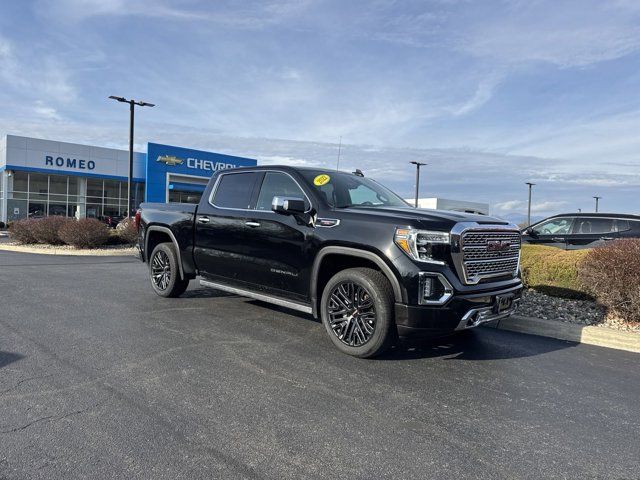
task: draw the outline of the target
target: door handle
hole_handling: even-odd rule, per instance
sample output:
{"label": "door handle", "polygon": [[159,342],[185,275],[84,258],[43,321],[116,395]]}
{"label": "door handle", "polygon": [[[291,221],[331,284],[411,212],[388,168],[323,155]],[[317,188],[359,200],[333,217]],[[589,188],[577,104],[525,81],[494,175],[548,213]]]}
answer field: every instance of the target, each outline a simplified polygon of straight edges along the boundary
{"label": "door handle", "polygon": [[257,222],[250,221],[246,221],[245,224],[246,225],[253,228],[260,227],[261,224]]}
{"label": "door handle", "polygon": [[210,220],[209,217],[205,216],[200,216],[197,218],[197,222],[200,223],[204,224],[209,223]]}
{"label": "door handle", "polygon": [[555,242],[564,242],[565,240],[565,238],[561,237],[552,237],[552,239],[551,240]]}

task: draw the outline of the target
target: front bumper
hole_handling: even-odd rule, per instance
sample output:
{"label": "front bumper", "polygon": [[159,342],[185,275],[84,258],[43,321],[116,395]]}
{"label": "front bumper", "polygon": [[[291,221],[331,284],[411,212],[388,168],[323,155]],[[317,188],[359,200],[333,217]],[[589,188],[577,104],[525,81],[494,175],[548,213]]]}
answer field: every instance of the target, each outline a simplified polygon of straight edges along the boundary
{"label": "front bumper", "polygon": [[[395,303],[395,319],[399,337],[436,336],[476,327],[490,321],[508,317],[517,309],[522,293],[522,283],[512,287],[493,291],[471,294],[456,294],[443,306],[428,306],[408,305],[400,303]],[[497,312],[497,296],[513,295],[511,307],[505,310]]]}

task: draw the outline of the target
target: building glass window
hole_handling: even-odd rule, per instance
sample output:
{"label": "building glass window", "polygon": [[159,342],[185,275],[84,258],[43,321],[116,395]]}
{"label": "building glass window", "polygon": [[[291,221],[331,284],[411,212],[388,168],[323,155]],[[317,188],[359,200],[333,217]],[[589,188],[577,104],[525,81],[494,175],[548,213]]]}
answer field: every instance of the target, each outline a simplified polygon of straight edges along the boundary
{"label": "building glass window", "polygon": [[48,175],[40,174],[33,174],[29,174],[29,188],[30,198],[32,194],[41,194],[46,196],[49,190]]}
{"label": "building glass window", "polygon": [[119,199],[120,195],[120,182],[111,180],[104,180],[104,196],[106,200],[108,198],[113,199]]}
{"label": "building glass window", "polygon": [[98,218],[102,217],[102,205],[100,204],[93,204],[87,203],[86,208],[86,217],[89,218]]}
{"label": "building glass window", "polygon": [[49,195],[67,195],[67,189],[68,177],[64,176],[56,175],[51,175],[49,178]]}
{"label": "building glass window", "polygon": [[87,179],[87,191],[86,195],[93,198],[100,199],[103,197],[103,181],[98,179]]}
{"label": "building glass window", "polygon": [[202,196],[202,192],[194,192],[180,191],[171,190],[169,193],[169,203],[183,203],[198,204]]}
{"label": "building glass window", "polygon": [[69,177],[68,178],[68,194],[71,195],[77,195],[78,193],[78,181],[79,181],[78,177],[71,176]]}
{"label": "building glass window", "polygon": [[[72,175],[29,173],[21,171],[12,171],[9,180],[10,189],[2,190],[2,182],[0,182],[0,198],[7,203],[7,216],[10,221],[25,218],[37,218],[49,215],[74,217],[79,215],[100,219],[106,216],[117,217],[126,215],[127,203],[127,182],[92,178],[84,178]],[[144,182],[132,182],[132,206],[133,212],[144,200]],[[0,172],[0,178],[8,172]]]}
{"label": "building glass window", "polygon": [[16,171],[13,174],[13,198],[20,199],[27,199],[28,191],[28,175],[26,172]]}

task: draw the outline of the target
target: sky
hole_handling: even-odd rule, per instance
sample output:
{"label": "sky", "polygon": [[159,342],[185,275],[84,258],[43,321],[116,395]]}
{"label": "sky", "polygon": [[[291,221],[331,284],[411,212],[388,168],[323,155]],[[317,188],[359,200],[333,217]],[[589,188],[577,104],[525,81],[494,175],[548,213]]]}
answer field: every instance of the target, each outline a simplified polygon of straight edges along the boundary
{"label": "sky", "polygon": [[521,1],[389,0],[221,0],[217,1],[163,0],[0,0],[0,132],[121,148],[128,146],[128,112],[126,106],[107,99],[110,94],[145,100],[158,106],[136,111],[136,148],[144,151],[147,140],[257,158],[261,164],[293,164],[336,168],[340,140],[340,169],[360,169],[405,197],[413,197],[415,168],[408,161],[429,163],[421,170],[420,197],[433,196],[491,203],[491,213],[520,222],[527,209],[527,181],[535,183],[532,208],[534,217],[594,208],[593,195],[602,196],[601,211],[640,213],[640,0]]}

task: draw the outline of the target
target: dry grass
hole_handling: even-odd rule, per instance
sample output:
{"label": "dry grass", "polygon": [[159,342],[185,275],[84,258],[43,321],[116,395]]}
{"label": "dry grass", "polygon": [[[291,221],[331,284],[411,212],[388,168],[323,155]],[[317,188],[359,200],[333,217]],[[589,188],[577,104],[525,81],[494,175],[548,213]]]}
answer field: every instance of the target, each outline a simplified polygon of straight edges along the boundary
{"label": "dry grass", "polygon": [[563,250],[553,247],[537,245],[522,245],[521,268],[525,286],[550,295],[567,298],[584,298],[592,296],[590,291],[584,288],[583,284],[578,275],[580,265],[590,250]]}

